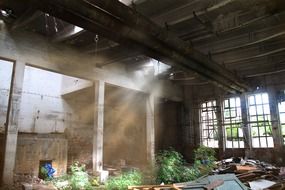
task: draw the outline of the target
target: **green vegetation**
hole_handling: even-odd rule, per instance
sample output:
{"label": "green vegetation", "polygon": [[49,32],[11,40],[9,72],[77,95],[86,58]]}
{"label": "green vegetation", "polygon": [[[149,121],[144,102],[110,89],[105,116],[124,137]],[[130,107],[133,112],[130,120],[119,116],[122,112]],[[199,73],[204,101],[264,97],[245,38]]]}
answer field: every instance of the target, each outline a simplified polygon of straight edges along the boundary
{"label": "green vegetation", "polygon": [[134,171],[130,172],[124,173],[118,176],[112,177],[109,178],[106,183],[105,186],[107,190],[126,190],[128,186],[141,185],[142,183],[142,174],[138,171]]}
{"label": "green vegetation", "polygon": [[170,150],[166,150],[162,151],[156,156],[157,172],[157,180],[155,180],[159,183],[163,183],[162,182],[169,184],[169,183],[173,183],[189,181],[196,179],[199,175],[199,171],[195,168],[194,167],[190,168],[184,165],[187,163],[184,161],[183,156],[179,153],[171,149]]}
{"label": "green vegetation", "polygon": [[97,181],[96,179],[91,179],[91,178],[87,173],[85,169],[85,165],[84,164],[80,164],[77,162],[76,162],[70,167],[71,173],[68,175],[67,175],[56,178],[53,179],[52,182],[57,189],[60,190],[83,190],[81,189],[88,190],[93,190],[92,184],[98,184],[99,183],[95,183],[94,180]]}
{"label": "green vegetation", "polygon": [[[209,173],[215,166],[214,162],[215,160],[215,153],[212,149],[207,147],[201,146],[195,152],[195,162],[193,166],[188,166],[182,155],[172,149],[162,151],[156,155],[156,161],[154,166],[151,165],[145,169],[148,171],[142,172],[136,170],[129,172],[123,173],[118,176],[111,177],[106,181],[105,186],[100,189],[113,190],[125,190],[129,186],[133,186],[145,184],[162,183],[168,184],[181,182],[192,181],[205,174]],[[67,175],[52,179],[51,181],[58,190],[89,190],[96,189],[99,185],[97,178],[91,178],[87,173],[85,169],[85,165],[75,162],[70,168],[70,173]]]}
{"label": "green vegetation", "polygon": [[226,130],[226,136],[227,140],[232,141],[238,141],[243,139],[243,138],[239,132],[240,124],[230,124],[225,126]]}
{"label": "green vegetation", "polygon": [[199,168],[200,174],[200,175],[204,175],[207,174],[212,171],[215,167],[215,162],[216,160],[215,155],[215,151],[211,148],[204,146],[200,146],[199,148],[194,151],[194,158],[195,160],[194,167]]}
{"label": "green vegetation", "polygon": [[43,180],[48,180],[48,172],[44,166],[43,165],[40,169],[40,177],[41,175]]}

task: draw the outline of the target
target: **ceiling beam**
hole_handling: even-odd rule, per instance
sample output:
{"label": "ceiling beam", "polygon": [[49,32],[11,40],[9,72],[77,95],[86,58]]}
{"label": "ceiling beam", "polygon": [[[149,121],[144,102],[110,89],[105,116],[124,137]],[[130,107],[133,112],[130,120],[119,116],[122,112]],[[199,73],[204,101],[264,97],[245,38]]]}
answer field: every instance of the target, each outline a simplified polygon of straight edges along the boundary
{"label": "ceiling beam", "polygon": [[282,48],[274,50],[271,51],[256,55],[244,58],[237,59],[233,60],[231,60],[224,62],[225,65],[229,65],[231,64],[243,62],[248,61],[254,59],[262,58],[268,56],[274,55],[285,51],[285,48]]}
{"label": "ceiling beam", "polygon": [[[248,1],[240,0],[222,0],[218,2],[218,3],[211,6],[207,7],[203,10],[193,10],[193,4],[201,1],[194,0],[187,4],[182,6],[175,9],[170,12],[168,12],[153,19],[158,23],[163,24],[166,20],[168,25],[175,25],[180,23],[183,22],[193,20],[198,18],[196,17],[201,17],[205,16],[209,17],[209,14],[213,20],[217,16],[222,14],[226,14],[232,11],[235,11],[239,9],[247,10],[250,9],[257,4],[263,4],[271,2],[267,0],[252,0]],[[196,14],[188,14],[194,12]]]}
{"label": "ceiling beam", "polygon": [[249,88],[238,79],[235,75],[218,64],[208,59],[208,57],[192,49],[181,40],[180,40],[161,28],[132,9],[115,0],[113,1],[92,1],[92,4],[86,0],[81,1],[53,0],[44,0],[40,2],[32,1],[40,6],[40,9],[62,19],[91,31],[96,32],[117,42],[125,44],[130,47],[133,47],[154,58],[175,66],[179,67],[184,70],[191,70],[203,76],[215,84],[231,92],[244,92]]}
{"label": "ceiling beam", "polygon": [[239,25],[229,29],[219,32],[215,33],[217,34],[212,34],[203,36],[193,39],[191,39],[191,42],[195,44],[195,46],[199,46],[199,44],[204,44],[211,40],[215,41],[221,39],[230,38],[233,36],[238,35],[251,33],[253,31],[260,30],[264,29],[265,24],[266,25],[270,27],[273,25],[280,24],[280,20],[281,22],[285,17],[285,11],[281,12],[280,12],[273,14],[267,14],[253,19],[246,22],[242,23]]}
{"label": "ceiling beam", "polygon": [[227,52],[236,50],[246,48],[251,47],[255,45],[257,45],[264,42],[277,38],[285,35],[285,31],[283,31],[272,35],[270,35],[261,39],[257,40],[256,41],[244,44],[232,47],[218,50],[214,51],[211,51],[211,54],[214,55],[225,53]]}
{"label": "ceiling beam", "polygon": [[[207,75],[207,78],[211,78],[215,75],[219,76],[230,81],[231,85],[235,83],[242,86],[242,84],[238,82],[238,78],[233,79],[234,74],[227,70],[220,65],[208,59],[208,57],[193,49],[189,47],[189,45],[169,32],[158,26],[151,21],[145,17],[141,15],[134,10],[126,6],[115,0],[107,0],[103,1],[95,0],[88,0],[95,6],[97,6],[108,12],[116,17],[119,17],[122,22],[131,27],[141,31],[149,35],[153,38],[155,38],[162,43],[174,49],[174,51],[178,52],[187,57],[184,61],[188,60],[187,66],[191,66],[191,69],[203,75]],[[210,76],[204,73],[210,70],[216,72],[209,74],[213,76]],[[204,72],[200,70],[204,66]]]}
{"label": "ceiling beam", "polygon": [[11,28],[13,30],[23,27],[30,23],[37,18],[42,15],[43,15],[43,13],[37,10],[33,7],[29,8],[19,17],[12,23]]}

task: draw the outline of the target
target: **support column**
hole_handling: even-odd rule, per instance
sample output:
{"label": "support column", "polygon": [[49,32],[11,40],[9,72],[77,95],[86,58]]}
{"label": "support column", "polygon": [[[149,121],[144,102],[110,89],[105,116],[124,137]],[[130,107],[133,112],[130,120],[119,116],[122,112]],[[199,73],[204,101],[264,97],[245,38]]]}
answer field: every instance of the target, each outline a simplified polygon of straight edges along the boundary
{"label": "support column", "polygon": [[93,146],[93,172],[101,172],[103,169],[103,139],[104,119],[104,103],[105,83],[102,81],[96,81],[94,84],[95,88],[94,115],[94,125]]}
{"label": "support column", "polygon": [[242,94],[240,97],[241,105],[242,123],[241,125],[244,137],[245,155],[246,157],[250,157],[251,153],[252,146],[251,145],[251,132],[250,128],[248,124],[248,117],[247,102],[247,98],[245,94]]}
{"label": "support column", "polygon": [[219,156],[220,159],[223,159],[224,154],[225,150],[225,143],[224,132],[223,119],[222,110],[223,104],[223,100],[222,96],[221,96],[216,99],[216,112],[217,122],[218,130],[218,134]]}
{"label": "support column", "polygon": [[18,129],[19,128],[18,123],[20,108],[22,92],[23,82],[24,78],[25,64],[23,63],[18,62],[14,63],[11,83],[9,99],[7,114],[6,122],[5,139],[5,145],[4,160],[3,175],[2,179],[3,183],[8,185],[13,184],[13,178],[15,166],[16,156]]}
{"label": "support column", "polygon": [[272,87],[271,87],[267,89],[267,90],[269,97],[270,113],[271,117],[272,133],[274,144],[275,151],[276,150],[278,150],[282,148],[282,138],[281,127],[279,123],[279,115],[277,97],[277,91]]}
{"label": "support column", "polygon": [[146,134],[147,142],[147,161],[150,163],[154,163],[155,159],[155,137],[154,118],[154,109],[155,97],[152,95],[150,95],[146,97]]}

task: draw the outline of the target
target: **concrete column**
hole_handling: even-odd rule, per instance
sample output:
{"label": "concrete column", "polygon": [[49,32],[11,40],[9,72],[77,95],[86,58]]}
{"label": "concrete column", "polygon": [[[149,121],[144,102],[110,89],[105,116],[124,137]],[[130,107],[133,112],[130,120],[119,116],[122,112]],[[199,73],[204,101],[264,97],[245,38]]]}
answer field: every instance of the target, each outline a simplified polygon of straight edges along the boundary
{"label": "concrete column", "polygon": [[279,149],[282,148],[282,138],[281,127],[279,123],[279,114],[277,98],[277,92],[274,88],[270,87],[272,88],[268,88],[267,90],[269,97],[270,113],[271,117],[272,133],[274,143],[274,147],[275,149]]}
{"label": "concrete column", "polygon": [[218,146],[219,152],[219,156],[221,160],[225,151],[225,139],[223,121],[222,109],[223,105],[223,100],[222,96],[216,99],[216,115],[217,119],[218,133],[219,138],[218,141],[219,148]]}
{"label": "concrete column", "polygon": [[93,146],[93,172],[101,172],[103,169],[103,139],[104,119],[104,103],[105,83],[102,81],[96,81],[94,85],[95,87],[94,115],[94,125]]}
{"label": "concrete column", "polygon": [[154,118],[154,108],[155,98],[153,95],[149,95],[146,99],[146,130],[147,154],[147,161],[151,163],[153,163],[155,159],[155,137]]}
{"label": "concrete column", "polygon": [[251,132],[250,128],[248,124],[248,117],[247,102],[247,98],[246,94],[242,94],[240,97],[241,105],[242,123],[241,126],[243,130],[242,130],[244,134],[245,152],[245,156],[248,157],[251,155]]}
{"label": "concrete column", "polygon": [[15,62],[13,68],[12,79],[11,84],[9,100],[7,115],[6,123],[5,138],[5,143],[4,162],[3,173],[2,177],[3,183],[8,185],[13,183],[13,176],[15,167],[16,153],[17,146],[18,128],[19,128],[18,123],[20,108],[22,92],[23,83],[25,67],[25,64],[20,62]]}

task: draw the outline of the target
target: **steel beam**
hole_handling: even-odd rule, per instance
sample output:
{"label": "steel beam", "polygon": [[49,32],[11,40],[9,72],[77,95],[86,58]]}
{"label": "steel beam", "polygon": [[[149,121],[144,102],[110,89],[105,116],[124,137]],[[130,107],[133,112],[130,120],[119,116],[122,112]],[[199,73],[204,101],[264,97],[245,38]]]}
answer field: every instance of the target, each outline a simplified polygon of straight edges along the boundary
{"label": "steel beam", "polygon": [[[182,53],[187,56],[194,61],[200,63],[198,64],[204,65],[208,68],[213,70],[223,76],[228,78],[229,80],[233,79],[234,73],[230,72],[224,68],[220,65],[208,59],[208,57],[204,55],[192,48],[186,43],[174,35],[160,27],[142,15],[141,15],[132,8],[128,7],[116,0],[106,0],[102,1],[98,0],[85,0],[107,11],[117,17],[118,17],[130,27],[134,27],[156,38],[164,44],[173,48],[177,51]],[[234,79],[233,82],[239,83],[239,79]]]}
{"label": "steel beam", "polygon": [[[184,42],[175,37],[141,16],[131,18],[132,21],[125,22],[122,15],[112,15],[105,7],[101,7],[85,0],[71,2],[67,0],[44,0],[40,2],[35,1],[31,1],[38,5],[41,10],[66,21],[86,29],[97,33],[119,43],[138,49],[149,56],[185,70],[192,70],[228,91],[233,92],[242,92],[247,90],[247,86],[242,83],[230,72],[218,64],[211,61],[204,55],[186,46]],[[133,10],[122,4],[116,1],[111,3],[117,2],[121,6],[115,7],[118,9],[125,7],[122,11],[126,9],[129,13],[133,15]],[[149,32],[141,31],[141,27],[148,27]],[[131,26],[129,25],[136,19],[138,25]]]}

